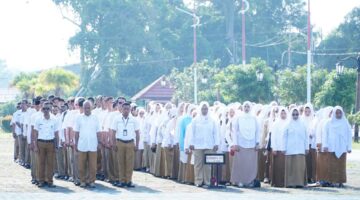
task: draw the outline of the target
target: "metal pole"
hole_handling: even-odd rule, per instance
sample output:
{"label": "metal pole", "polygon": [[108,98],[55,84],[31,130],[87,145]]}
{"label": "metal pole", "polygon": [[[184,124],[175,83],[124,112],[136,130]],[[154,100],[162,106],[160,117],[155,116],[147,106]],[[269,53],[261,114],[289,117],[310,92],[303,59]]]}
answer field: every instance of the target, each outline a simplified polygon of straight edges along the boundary
{"label": "metal pole", "polygon": [[[242,64],[245,65],[246,63],[246,48],[245,44],[246,45],[245,26],[245,12],[242,12]],[[244,0],[242,2],[242,10],[245,10],[245,4]]]}
{"label": "metal pole", "polygon": [[194,59],[193,63],[194,71],[194,103],[196,104],[198,103],[197,94],[197,65],[196,67],[197,61],[197,45],[196,36],[197,38],[196,26],[197,20],[195,16],[196,16],[195,11],[196,7],[195,4],[195,0],[193,3],[194,8],[193,9],[194,22],[193,31],[193,40],[194,56],[193,54]]}
{"label": "metal pole", "polygon": [[307,50],[307,103],[311,103],[311,23],[310,18],[311,20],[310,13],[310,0],[308,0],[308,30],[307,35],[308,33]]}
{"label": "metal pole", "polygon": [[[356,109],[356,113],[359,112],[360,108],[360,55],[359,55],[356,60],[357,62],[357,75],[356,92],[356,103],[355,107]],[[359,125],[357,124],[355,124],[355,128],[354,139],[355,142],[359,142]]]}

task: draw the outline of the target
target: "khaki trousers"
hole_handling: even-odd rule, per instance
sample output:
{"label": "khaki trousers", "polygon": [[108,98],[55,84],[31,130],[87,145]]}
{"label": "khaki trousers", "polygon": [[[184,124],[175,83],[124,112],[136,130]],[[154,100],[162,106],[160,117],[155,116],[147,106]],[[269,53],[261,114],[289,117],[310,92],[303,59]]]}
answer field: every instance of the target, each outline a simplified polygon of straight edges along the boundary
{"label": "khaki trousers", "polygon": [[118,157],[117,152],[112,149],[110,149],[106,148],[106,153],[107,165],[106,163],[107,170],[106,168],[108,179],[111,181],[119,181],[119,170]]}
{"label": "khaki trousers", "polygon": [[63,176],[65,176],[65,170],[64,153],[64,149],[63,147],[59,147],[56,152],[56,156],[57,166],[58,175]]}
{"label": "khaki trousers", "polygon": [[31,160],[30,155],[30,144],[27,143],[26,138],[25,141],[25,162],[26,164],[30,164]]}
{"label": "khaki trousers", "polygon": [[174,150],[175,149],[166,147],[165,149],[164,147],[165,159],[165,177],[172,177],[173,171],[173,162],[174,154]]}
{"label": "khaki trousers", "polygon": [[80,180],[81,183],[94,183],[96,179],[97,163],[97,152],[78,152],[78,168]]}
{"label": "khaki trousers", "polygon": [[73,176],[73,159],[72,148],[70,147],[66,147],[66,156],[67,172],[68,176],[74,177]]}
{"label": "khaki trousers", "polygon": [[15,136],[14,139],[14,160],[15,160],[19,159],[19,143],[18,136]]}
{"label": "khaki trousers", "polygon": [[203,183],[207,185],[210,185],[211,173],[211,166],[209,165],[205,165],[204,155],[207,153],[213,153],[213,151],[208,149],[196,149],[198,150],[194,150],[194,166],[195,184],[198,185],[202,185]]}
{"label": "khaki trousers", "polygon": [[77,151],[72,149],[72,153],[73,163],[72,162],[73,168],[73,178],[75,182],[79,181],[79,177],[78,162],[78,153]]}
{"label": "khaki trousers", "polygon": [[134,142],[125,143],[120,141],[117,141],[117,149],[118,161],[119,177],[119,181],[126,183],[128,183],[132,181],[133,170],[134,166],[135,152],[135,146]]}
{"label": "khaki trousers", "polygon": [[20,136],[17,136],[19,148],[19,160],[22,162],[26,161],[25,160],[25,143],[26,141],[24,140],[22,135],[18,135]]}
{"label": "khaki trousers", "polygon": [[55,150],[55,146],[53,142],[48,142],[50,143],[44,142],[40,142],[39,140],[38,145],[38,150],[39,148],[38,157],[38,166],[39,182],[42,183],[46,182],[50,184],[54,183],[53,182],[53,177]]}
{"label": "khaki trousers", "polygon": [[37,165],[38,161],[38,155],[35,151],[31,150],[30,153],[31,161],[30,165],[31,163],[31,172],[32,180],[38,180],[38,169]]}

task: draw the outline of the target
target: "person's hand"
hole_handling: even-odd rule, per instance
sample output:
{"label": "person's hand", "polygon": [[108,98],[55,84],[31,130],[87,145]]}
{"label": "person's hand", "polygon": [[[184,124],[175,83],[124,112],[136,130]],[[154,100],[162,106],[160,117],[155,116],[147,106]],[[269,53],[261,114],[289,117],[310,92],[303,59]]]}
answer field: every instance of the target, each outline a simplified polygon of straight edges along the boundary
{"label": "person's hand", "polygon": [[39,150],[37,144],[34,144],[34,152],[37,152],[35,153],[39,152]]}
{"label": "person's hand", "polygon": [[314,137],[311,135],[309,135],[309,138],[312,139]]}
{"label": "person's hand", "polygon": [[111,146],[112,150],[116,152],[118,151],[117,144],[116,146],[115,144]]}
{"label": "person's hand", "polygon": [[218,151],[218,145],[216,145],[213,147],[213,151],[216,152]]}
{"label": "person's hand", "polygon": [[185,149],[185,153],[188,154],[192,153],[191,152],[189,149]]}
{"label": "person's hand", "polygon": [[329,152],[328,147],[324,147],[324,152],[328,152],[328,150]]}
{"label": "person's hand", "polygon": [[139,148],[138,145],[135,145],[134,147],[134,151],[138,151]]}
{"label": "person's hand", "polygon": [[348,149],[347,153],[351,153],[353,151],[349,150]]}
{"label": "person's hand", "polygon": [[189,148],[192,152],[195,148],[194,147],[194,146],[195,145],[190,145]]}

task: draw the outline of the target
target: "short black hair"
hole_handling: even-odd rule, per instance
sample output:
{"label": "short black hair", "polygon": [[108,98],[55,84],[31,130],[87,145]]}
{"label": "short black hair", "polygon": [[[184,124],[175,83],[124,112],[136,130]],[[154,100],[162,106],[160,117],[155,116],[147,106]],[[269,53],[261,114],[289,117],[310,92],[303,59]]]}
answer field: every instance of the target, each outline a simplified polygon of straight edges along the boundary
{"label": "short black hair", "polygon": [[131,108],[131,102],[126,102],[122,104],[123,108],[125,106],[130,106]]}
{"label": "short black hair", "polygon": [[125,97],[121,96],[120,98],[119,96],[117,100],[122,100],[127,101]]}
{"label": "short black hair", "polygon": [[85,103],[85,98],[81,97],[78,99],[78,103],[79,107],[83,107],[84,101]]}
{"label": "short black hair", "polygon": [[41,103],[42,102],[38,99],[35,99],[34,101],[34,105],[40,105]]}
{"label": "short black hair", "polygon": [[92,102],[93,105],[95,103],[95,99],[93,97],[89,97],[86,99]]}

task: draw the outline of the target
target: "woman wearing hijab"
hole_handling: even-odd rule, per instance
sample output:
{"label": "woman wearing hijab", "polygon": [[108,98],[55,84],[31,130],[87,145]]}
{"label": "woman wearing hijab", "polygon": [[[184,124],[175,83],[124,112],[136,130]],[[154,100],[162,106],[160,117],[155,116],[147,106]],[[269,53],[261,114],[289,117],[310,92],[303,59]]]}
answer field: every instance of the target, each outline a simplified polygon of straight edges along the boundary
{"label": "woman wearing hijab", "polygon": [[271,129],[271,141],[272,157],[271,162],[272,160],[271,169],[271,186],[276,187],[284,187],[285,171],[285,153],[284,138],[285,128],[288,123],[288,112],[286,108],[284,107],[279,108],[280,114],[276,121],[273,125]]}
{"label": "woman wearing hijab", "polygon": [[219,170],[221,175],[219,182],[225,184],[230,183],[230,172],[231,170],[229,160],[229,146],[226,137],[230,121],[229,113],[229,109],[227,107],[223,107],[220,111],[219,122],[220,143],[218,153],[221,153],[225,155],[225,164],[221,166]]}
{"label": "woman wearing hijab", "polygon": [[257,158],[258,155],[257,150],[259,147],[260,138],[259,133],[259,125],[257,121],[256,117],[251,114],[251,102],[244,102],[243,107],[244,113],[240,115],[234,124],[232,128],[233,130],[231,136],[232,140],[230,143],[231,149],[234,153],[235,151],[231,173],[231,182],[235,185],[242,187],[254,187],[254,180],[256,179],[258,167]]}
{"label": "woman wearing hijab", "polygon": [[218,126],[214,120],[209,116],[209,104],[206,102],[201,102],[199,107],[201,110],[199,114],[193,121],[191,125],[192,129],[189,142],[190,150],[194,152],[194,157],[195,161],[194,165],[195,185],[198,187],[202,187],[205,183],[205,185],[210,186],[211,171],[211,165],[204,165],[204,155],[208,153],[215,153],[218,149],[219,143],[219,139]]}
{"label": "woman wearing hijab", "polygon": [[270,105],[264,105],[262,109],[260,114],[257,118],[260,126],[260,141],[258,155],[258,169],[257,178],[259,181],[263,181],[266,183],[270,182],[269,181],[269,162],[267,158],[268,156],[267,143],[269,131],[269,118],[271,110],[271,109]]}
{"label": "woman wearing hijab", "polygon": [[191,131],[192,133],[192,124],[197,115],[197,110],[195,109],[193,109],[190,114],[192,119],[191,123],[186,127],[186,131],[184,143],[185,152],[187,156],[187,161],[185,167],[185,176],[184,174],[185,180],[183,181],[187,184],[193,185],[195,181],[194,168],[194,153],[191,149],[190,151],[190,141],[192,136]]}
{"label": "woman wearing hijab", "polygon": [[174,142],[174,136],[176,120],[177,110],[176,108],[172,108],[168,113],[170,119],[166,122],[165,129],[163,137],[162,145],[164,153],[164,158],[165,164],[164,162],[165,174],[165,178],[169,178],[172,177],[173,162],[174,154],[174,148],[173,150]]}
{"label": "woman wearing hijab", "polygon": [[179,141],[179,128],[178,124],[180,123],[180,119],[184,116],[185,105],[187,104],[183,103],[180,103],[178,107],[178,112],[176,117],[175,118],[175,122],[174,127],[175,125],[174,136],[174,155],[173,162],[172,166],[173,166],[171,179],[177,180],[178,179],[178,175],[180,162],[180,158]]}
{"label": "woman wearing hijab", "polygon": [[326,107],[320,112],[322,113],[320,117],[321,117],[320,121],[316,127],[316,142],[318,150],[317,154],[316,169],[316,179],[319,185],[325,187],[331,186],[329,182],[326,180],[329,180],[329,176],[330,154],[332,153],[326,152],[325,153],[323,146],[325,135],[325,129],[326,123],[330,120],[333,108],[334,107]]}
{"label": "woman wearing hijab", "polygon": [[185,183],[186,167],[186,165],[188,161],[188,155],[186,154],[185,147],[185,137],[187,132],[186,131],[187,126],[191,123],[192,119],[191,114],[192,111],[196,109],[195,105],[189,104],[188,103],[185,107],[185,112],[186,114],[179,120],[178,127],[179,143],[180,157],[180,161],[178,177],[178,181],[182,183]]}
{"label": "woman wearing hijab", "polygon": [[160,173],[160,167],[159,163],[160,163],[159,157],[160,159],[161,153],[158,147],[157,148],[158,142],[158,135],[161,119],[161,113],[162,105],[158,103],[154,106],[155,109],[152,116],[150,121],[151,125],[150,131],[149,133],[150,137],[151,151],[152,149],[151,156],[150,173],[154,175],[159,175]]}
{"label": "woman wearing hijab", "polygon": [[308,183],[314,183],[316,180],[316,141],[315,137],[314,132],[312,129],[312,124],[314,120],[315,117],[313,107],[311,104],[307,104],[304,106],[304,110],[301,119],[306,127],[308,135],[309,143],[309,152],[306,156],[307,170],[307,175]]}
{"label": "woman wearing hijab", "polygon": [[284,178],[285,187],[303,187],[307,184],[306,177],[306,160],[305,156],[308,152],[309,148],[308,141],[308,137],[305,126],[299,118],[300,113],[297,108],[293,108],[290,112],[292,116],[290,121],[285,128],[284,134],[285,166],[285,180]]}
{"label": "woman wearing hijab", "polygon": [[336,106],[333,110],[331,120],[328,121],[325,126],[325,132],[323,146],[324,151],[330,153],[329,165],[329,177],[328,181],[333,184],[337,184],[338,187],[343,187],[343,183],[346,183],[346,157],[347,153],[351,153],[352,149],[352,135],[351,128],[343,110],[341,106]]}

